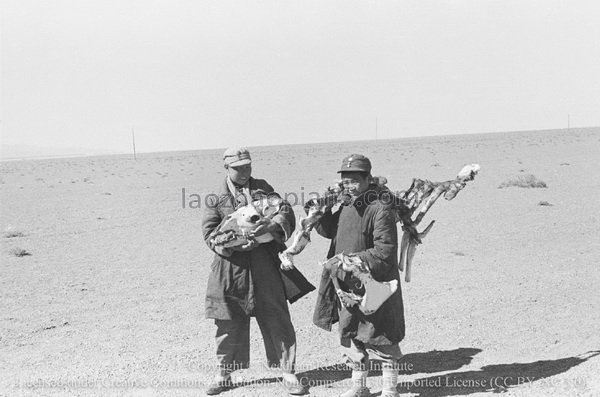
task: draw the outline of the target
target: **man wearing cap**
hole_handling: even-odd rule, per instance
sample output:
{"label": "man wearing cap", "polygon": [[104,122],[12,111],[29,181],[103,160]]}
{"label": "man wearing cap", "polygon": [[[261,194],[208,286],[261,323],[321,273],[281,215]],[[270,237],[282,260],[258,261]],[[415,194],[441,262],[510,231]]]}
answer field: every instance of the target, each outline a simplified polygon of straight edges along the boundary
{"label": "man wearing cap", "polygon": [[[319,234],[331,240],[328,259],[340,253],[357,255],[369,268],[374,279],[380,281],[400,280],[397,264],[397,234],[395,208],[388,191],[371,182],[371,161],[360,153],[344,157],[339,171],[344,194],[348,197],[335,213],[327,212],[316,229]],[[352,369],[352,387],[340,396],[347,397],[368,396],[370,392],[366,385],[368,370],[373,367],[369,359],[382,361],[383,390],[382,397],[398,397],[396,389],[398,373],[397,361],[403,356],[398,344],[404,337],[405,327],[402,297],[400,287],[374,314],[364,315],[357,306],[345,307],[340,304],[328,270],[324,270],[319,289],[313,320],[316,325],[330,331],[333,323],[338,322],[342,352]],[[347,292],[363,295],[364,289],[360,282],[350,274],[340,270],[337,275],[341,288]]]}
{"label": "man wearing cap", "polygon": [[294,373],[296,349],[296,339],[286,299],[293,302],[315,288],[297,270],[281,271],[278,253],[286,248],[284,241],[290,237],[295,227],[295,218],[291,206],[284,202],[279,213],[271,219],[264,219],[263,224],[255,232],[255,236],[270,232],[275,240],[261,245],[251,238],[245,246],[226,248],[212,244],[211,238],[223,219],[240,207],[244,206],[255,200],[274,195],[279,197],[265,180],[253,178],[250,153],[246,148],[230,148],[225,151],[223,158],[227,175],[222,184],[218,196],[210,196],[203,215],[202,225],[205,242],[215,253],[208,280],[205,305],[205,318],[214,319],[217,328],[216,339],[218,371],[213,382],[205,393],[215,395],[232,388],[231,373],[235,370],[249,367],[249,331],[250,317],[256,317],[263,337],[269,367],[282,367],[284,384],[290,394],[304,394],[304,389]]}

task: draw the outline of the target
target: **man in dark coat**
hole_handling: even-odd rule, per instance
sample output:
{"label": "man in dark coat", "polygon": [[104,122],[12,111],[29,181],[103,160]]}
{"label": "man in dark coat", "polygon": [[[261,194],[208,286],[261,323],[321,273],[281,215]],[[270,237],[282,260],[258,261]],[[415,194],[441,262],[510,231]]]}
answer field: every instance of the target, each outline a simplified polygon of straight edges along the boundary
{"label": "man in dark coat", "polygon": [[[390,199],[389,192],[371,183],[371,161],[361,154],[353,154],[343,159],[340,171],[344,192],[349,199],[334,213],[327,212],[316,229],[319,234],[332,240],[327,258],[340,253],[357,255],[369,268],[374,279],[380,281],[400,280],[397,257],[398,241],[394,201]],[[382,361],[383,385],[382,397],[397,396],[397,362],[402,356],[398,343],[404,338],[405,328],[402,297],[400,287],[388,298],[376,312],[369,315],[362,313],[357,306],[345,307],[339,301],[328,270],[323,271],[313,321],[317,326],[330,331],[333,323],[338,322],[343,354],[352,368],[352,388],[341,395],[345,397],[368,396],[370,391],[366,386],[370,357]],[[352,274],[341,270],[336,274],[343,291],[364,295],[364,288]]]}
{"label": "man in dark coat", "polygon": [[216,253],[211,265],[206,294],[205,311],[206,318],[214,319],[217,327],[216,340],[219,371],[207,391],[208,395],[218,394],[232,388],[231,371],[249,367],[249,331],[250,317],[255,317],[262,333],[269,367],[281,367],[285,386],[290,394],[301,394],[305,391],[294,373],[296,350],[296,338],[286,300],[293,302],[314,288],[298,270],[281,271],[278,253],[286,248],[284,243],[291,235],[295,227],[295,218],[291,206],[284,202],[278,214],[270,219],[265,219],[262,226],[255,231],[255,237],[267,232],[275,236],[273,241],[261,244],[250,238],[245,246],[226,248],[212,243],[212,238],[222,220],[238,208],[258,199],[275,195],[273,189],[265,180],[251,178],[251,159],[248,150],[243,148],[225,150],[223,163],[228,173],[218,195],[210,196],[202,220],[204,238],[209,248]]}

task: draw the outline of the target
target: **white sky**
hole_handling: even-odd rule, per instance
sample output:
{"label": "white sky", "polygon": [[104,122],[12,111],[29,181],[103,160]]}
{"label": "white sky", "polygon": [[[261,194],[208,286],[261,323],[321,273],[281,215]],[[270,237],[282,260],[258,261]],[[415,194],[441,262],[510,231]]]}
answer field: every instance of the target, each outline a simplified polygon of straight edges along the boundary
{"label": "white sky", "polygon": [[2,0],[1,94],[2,98],[2,143],[67,147],[91,147],[130,151],[131,127],[135,127],[138,151],[153,151],[223,147],[233,144],[254,145],[298,143],[374,138],[376,117],[380,138],[552,128],[565,128],[569,112],[572,126],[600,126],[600,2],[543,0],[365,1],[317,1],[86,0]]}

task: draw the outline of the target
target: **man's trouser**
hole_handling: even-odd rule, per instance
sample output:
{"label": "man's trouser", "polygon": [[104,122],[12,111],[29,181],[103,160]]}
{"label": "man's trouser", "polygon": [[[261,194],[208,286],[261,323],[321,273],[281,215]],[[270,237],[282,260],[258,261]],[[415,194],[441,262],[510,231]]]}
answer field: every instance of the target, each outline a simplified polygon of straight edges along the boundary
{"label": "man's trouser", "polygon": [[[284,372],[293,373],[296,359],[296,338],[280,276],[277,269],[270,263],[253,263],[251,269],[254,283],[255,303],[255,316],[262,334],[269,367],[281,367]],[[217,327],[216,340],[219,368],[235,370],[249,367],[249,352],[250,348],[249,337],[250,317],[243,315],[239,315],[233,320],[214,320]]]}
{"label": "man's trouser", "polygon": [[[367,377],[370,369],[382,370],[382,395],[391,396],[398,396],[397,388],[398,374],[398,370],[396,364],[401,358],[402,354],[398,344],[390,345],[373,345],[367,344],[355,339],[342,339],[342,351],[352,369],[352,379],[353,385],[351,389],[342,395],[365,395],[369,393],[367,386]],[[369,359],[379,360],[381,363],[381,367],[374,367],[373,362]]]}
{"label": "man's trouser", "polygon": [[376,368],[369,368],[369,359],[379,360],[384,364],[395,366],[397,363],[403,356],[400,348],[398,344],[388,345],[371,345],[355,339],[343,339],[341,348],[343,356],[346,358],[348,364],[353,368],[365,370],[374,369]]}

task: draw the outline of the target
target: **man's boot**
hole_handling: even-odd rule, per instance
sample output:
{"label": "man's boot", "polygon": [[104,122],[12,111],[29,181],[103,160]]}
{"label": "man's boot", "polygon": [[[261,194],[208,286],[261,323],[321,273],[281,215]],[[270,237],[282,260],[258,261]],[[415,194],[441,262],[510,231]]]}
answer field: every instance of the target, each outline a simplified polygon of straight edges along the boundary
{"label": "man's boot", "polygon": [[214,377],[213,381],[209,385],[206,391],[206,395],[217,395],[221,393],[229,390],[233,387],[233,383],[231,379],[231,371],[225,369],[221,369],[218,374]]}
{"label": "man's boot", "polygon": [[398,380],[398,373],[397,369],[394,364],[388,363],[382,363],[382,392],[381,397],[398,397],[399,395],[396,388]]}
{"label": "man's boot", "polygon": [[355,365],[352,370],[352,387],[344,393],[339,396],[342,397],[367,397],[370,395],[370,391],[366,385],[367,383],[368,370],[366,365]]}

